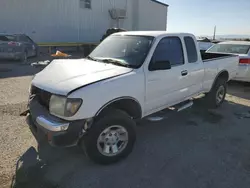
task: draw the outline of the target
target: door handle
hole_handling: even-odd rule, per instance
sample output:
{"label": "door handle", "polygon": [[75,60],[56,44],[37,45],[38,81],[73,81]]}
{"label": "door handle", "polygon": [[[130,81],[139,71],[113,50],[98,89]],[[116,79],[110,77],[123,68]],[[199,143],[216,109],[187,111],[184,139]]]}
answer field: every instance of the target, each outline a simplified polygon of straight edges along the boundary
{"label": "door handle", "polygon": [[185,70],[181,72],[181,75],[184,76],[188,75],[188,71],[186,70]]}

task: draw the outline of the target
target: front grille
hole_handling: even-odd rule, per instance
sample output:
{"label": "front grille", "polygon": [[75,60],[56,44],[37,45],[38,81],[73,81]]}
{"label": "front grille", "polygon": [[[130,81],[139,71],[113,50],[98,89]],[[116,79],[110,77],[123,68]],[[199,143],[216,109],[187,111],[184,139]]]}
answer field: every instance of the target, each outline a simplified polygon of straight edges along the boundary
{"label": "front grille", "polygon": [[32,86],[31,89],[31,95],[35,95],[38,100],[38,101],[40,104],[48,109],[49,109],[49,104],[51,95],[52,95],[51,93],[41,89],[34,86]]}

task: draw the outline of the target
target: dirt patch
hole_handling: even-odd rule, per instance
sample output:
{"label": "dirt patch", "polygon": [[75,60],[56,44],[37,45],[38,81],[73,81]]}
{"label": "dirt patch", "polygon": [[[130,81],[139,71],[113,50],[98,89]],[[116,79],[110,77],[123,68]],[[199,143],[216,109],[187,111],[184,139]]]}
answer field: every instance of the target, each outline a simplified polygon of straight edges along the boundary
{"label": "dirt patch", "polygon": [[25,111],[27,108],[27,102],[24,102],[15,104],[0,105],[0,114],[5,114],[15,116],[19,116],[21,112]]}
{"label": "dirt patch", "polygon": [[12,179],[13,178],[9,175],[5,174],[0,174],[0,182],[1,188],[9,188],[10,187],[10,183]]}

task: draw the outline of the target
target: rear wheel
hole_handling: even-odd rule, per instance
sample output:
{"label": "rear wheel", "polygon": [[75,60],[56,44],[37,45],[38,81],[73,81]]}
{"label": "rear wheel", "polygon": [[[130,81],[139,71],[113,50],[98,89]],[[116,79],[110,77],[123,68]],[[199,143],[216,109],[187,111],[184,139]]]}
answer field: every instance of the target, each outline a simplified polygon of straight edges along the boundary
{"label": "rear wheel", "polygon": [[227,91],[227,83],[225,79],[218,79],[213,87],[210,92],[206,95],[206,99],[207,105],[211,108],[216,108],[220,106],[224,102]]}
{"label": "rear wheel", "polygon": [[135,127],[135,123],[124,111],[114,109],[100,118],[97,122],[93,124],[85,138],[82,141],[81,145],[87,154],[91,159],[97,163],[104,164],[108,164],[116,162],[126,157],[131,153],[136,139]]}

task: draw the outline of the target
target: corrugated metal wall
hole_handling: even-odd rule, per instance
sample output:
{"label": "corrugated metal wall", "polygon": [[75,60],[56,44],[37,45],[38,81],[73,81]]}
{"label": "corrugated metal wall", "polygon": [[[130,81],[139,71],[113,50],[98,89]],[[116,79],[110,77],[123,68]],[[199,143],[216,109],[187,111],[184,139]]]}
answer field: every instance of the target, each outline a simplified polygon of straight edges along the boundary
{"label": "corrugated metal wall", "polygon": [[[123,8],[127,7],[127,19],[120,21],[119,26],[129,30],[138,30],[146,28],[144,25],[148,25],[147,20],[153,16],[145,13],[152,7],[144,7],[145,2],[151,0],[92,0],[92,9],[80,8],[80,0],[39,0],[41,1],[33,0],[0,0],[0,33],[23,33],[27,34],[37,42],[98,42],[108,27],[116,26],[117,22],[111,19],[108,11],[114,4],[116,8]],[[142,16],[139,10],[139,17],[134,6],[136,2],[141,9],[146,11]],[[166,23],[160,23],[156,25],[155,30],[160,30],[159,26]],[[158,20],[159,22],[166,21],[166,18]],[[165,10],[159,8],[156,13],[162,10],[165,12]],[[164,15],[162,12],[159,16]],[[156,6],[162,6],[157,4]]]}
{"label": "corrugated metal wall", "polygon": [[166,30],[167,26],[167,15],[168,7],[152,1],[139,0],[139,17],[138,26],[140,29],[141,30]]}

